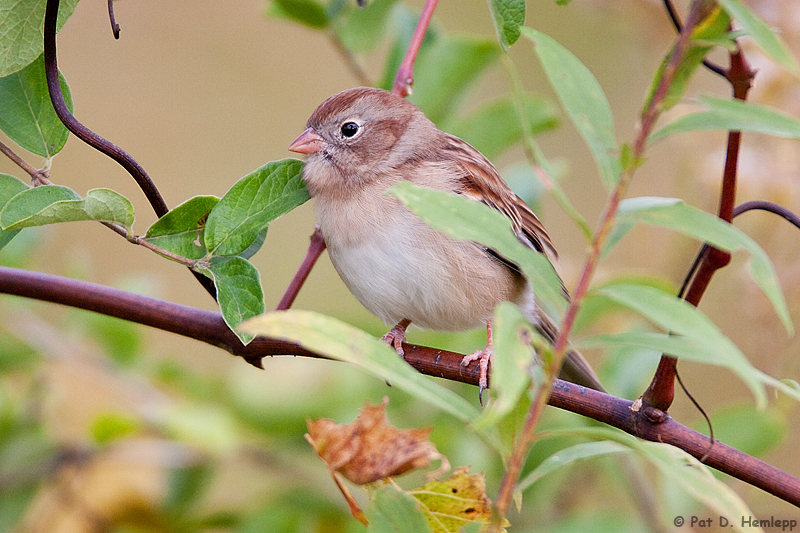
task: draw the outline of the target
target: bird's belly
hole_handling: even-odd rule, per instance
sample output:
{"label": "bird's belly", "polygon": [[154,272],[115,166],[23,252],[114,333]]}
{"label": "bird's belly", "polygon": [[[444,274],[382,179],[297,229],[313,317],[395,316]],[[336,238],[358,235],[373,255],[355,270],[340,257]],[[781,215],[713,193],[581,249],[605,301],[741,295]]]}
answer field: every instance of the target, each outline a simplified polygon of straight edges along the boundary
{"label": "bird's belly", "polygon": [[524,281],[485,253],[475,243],[457,242],[426,226],[415,226],[413,232],[406,228],[373,228],[368,237],[355,242],[326,235],[330,257],[337,271],[354,296],[369,310],[387,323],[396,323],[403,319],[410,320],[419,327],[443,331],[456,331],[476,328],[486,323],[492,316],[497,303],[504,300],[518,301],[525,289]]}

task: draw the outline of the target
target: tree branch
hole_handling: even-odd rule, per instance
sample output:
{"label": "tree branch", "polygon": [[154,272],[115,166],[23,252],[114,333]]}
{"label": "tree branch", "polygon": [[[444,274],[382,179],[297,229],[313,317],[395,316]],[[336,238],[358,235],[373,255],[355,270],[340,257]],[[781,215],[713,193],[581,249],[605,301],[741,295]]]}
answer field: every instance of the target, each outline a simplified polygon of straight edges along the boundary
{"label": "tree branch", "polygon": [[[321,358],[326,357],[280,339],[257,338],[245,347],[224,322],[219,313],[182,305],[82,281],[0,266],[0,293],[26,297],[92,311],[149,326],[213,345],[243,358],[253,365],[262,368],[261,359],[268,356],[288,355]],[[670,444],[686,451],[708,465],[762,489],[792,504],[800,506],[800,480],[770,465],[719,442],[710,443],[709,438],[676,422],[663,412],[645,408],[637,409],[632,402],[561,380],[555,380],[548,402],[552,406],[576,413],[613,426],[642,439]],[[462,354],[404,343],[406,361],[423,374],[474,385],[478,385],[479,373],[477,367],[461,367]]]}

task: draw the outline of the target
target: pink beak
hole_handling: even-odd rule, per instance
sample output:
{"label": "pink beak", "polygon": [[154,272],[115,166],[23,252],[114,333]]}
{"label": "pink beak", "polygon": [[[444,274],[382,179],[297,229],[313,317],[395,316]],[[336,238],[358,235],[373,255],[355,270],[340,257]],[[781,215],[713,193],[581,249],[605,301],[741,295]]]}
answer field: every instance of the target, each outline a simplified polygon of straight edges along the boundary
{"label": "pink beak", "polygon": [[313,128],[309,127],[297,138],[292,142],[288,149],[293,152],[305,154],[310,154],[318,152],[324,149],[326,145],[325,141],[323,139]]}

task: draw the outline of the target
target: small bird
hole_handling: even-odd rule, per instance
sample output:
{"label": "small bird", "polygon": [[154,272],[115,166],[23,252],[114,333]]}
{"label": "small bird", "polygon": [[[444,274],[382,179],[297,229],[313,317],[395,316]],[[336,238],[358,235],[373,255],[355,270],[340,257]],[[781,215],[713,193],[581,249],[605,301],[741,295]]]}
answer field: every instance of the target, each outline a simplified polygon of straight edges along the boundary
{"label": "small bird", "polygon": [[[402,356],[406,330],[412,322],[419,327],[441,331],[458,331],[487,326],[487,347],[463,358],[462,365],[480,361],[480,395],[488,384],[488,366],[493,354],[491,322],[496,305],[504,300],[516,303],[531,322],[553,342],[557,333],[554,325],[535,305],[533,290],[516,265],[479,243],[455,240],[427,225],[387,190],[398,182],[407,181],[436,190],[460,195],[495,208],[510,219],[517,238],[529,248],[558,257],[550,238],[534,212],[506,185],[490,161],[468,143],[437,128],[416,106],[395,94],[380,89],[361,87],[343,91],[328,98],[311,114],[305,131],[290,145],[289,150],[307,156],[302,178],[315,202],[316,212],[332,263],[349,290],[371,312],[394,326],[382,339]],[[592,369],[577,352],[570,351],[561,376],[580,384],[603,390]]]}

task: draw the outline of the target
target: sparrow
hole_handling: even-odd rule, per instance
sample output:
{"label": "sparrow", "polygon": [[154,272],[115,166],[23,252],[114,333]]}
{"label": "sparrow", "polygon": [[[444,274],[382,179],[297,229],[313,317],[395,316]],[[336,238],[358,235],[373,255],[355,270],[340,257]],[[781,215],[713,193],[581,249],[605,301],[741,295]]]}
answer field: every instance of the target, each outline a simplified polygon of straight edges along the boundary
{"label": "sparrow", "polygon": [[[530,248],[556,259],[558,255],[546,230],[532,210],[507,186],[491,162],[465,141],[438,129],[415,105],[389,91],[359,86],[328,97],[310,116],[306,130],[289,146],[290,151],[307,155],[302,177],[315,203],[315,209],[333,266],[353,295],[374,315],[395,326],[381,338],[402,356],[405,333],[410,324],[439,331],[461,331],[486,326],[487,346],[463,358],[462,365],[480,362],[479,399],[488,384],[488,367],[494,352],[491,323],[496,305],[504,300],[517,304],[534,326],[553,343],[558,330],[536,304],[533,289],[517,266],[481,243],[457,241],[427,225],[386,189],[402,181],[462,196],[487,205],[507,216],[518,239]],[[561,377],[603,391],[595,373],[581,355],[573,350],[568,354]]]}

